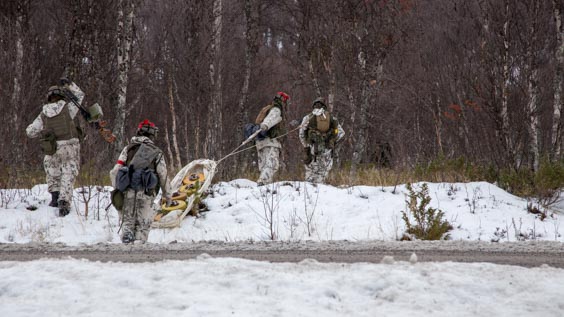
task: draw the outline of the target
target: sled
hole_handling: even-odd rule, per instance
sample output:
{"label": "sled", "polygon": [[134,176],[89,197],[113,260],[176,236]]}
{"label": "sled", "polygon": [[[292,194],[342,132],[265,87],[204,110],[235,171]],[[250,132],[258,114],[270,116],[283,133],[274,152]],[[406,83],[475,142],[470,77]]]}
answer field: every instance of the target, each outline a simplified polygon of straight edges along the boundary
{"label": "sled", "polygon": [[191,162],[180,170],[176,175],[171,182],[171,186],[173,193],[172,199],[178,202],[177,206],[166,207],[163,203],[160,211],[156,214],[152,226],[154,228],[172,228],[179,227],[184,218],[194,209],[197,211],[198,205],[202,196],[208,188],[215,174],[217,162],[206,159],[200,159]]}

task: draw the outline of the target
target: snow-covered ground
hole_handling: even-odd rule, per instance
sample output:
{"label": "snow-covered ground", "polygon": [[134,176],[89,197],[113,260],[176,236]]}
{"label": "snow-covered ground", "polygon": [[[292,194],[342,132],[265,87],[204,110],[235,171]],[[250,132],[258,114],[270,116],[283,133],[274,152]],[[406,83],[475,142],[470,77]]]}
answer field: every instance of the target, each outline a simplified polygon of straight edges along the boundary
{"label": "snow-covered ground", "polygon": [[[210,210],[198,218],[187,217],[180,228],[152,230],[149,237],[151,243],[187,242],[216,240],[229,242],[236,241],[286,240],[291,241],[313,240],[317,241],[338,240],[362,241],[367,240],[398,240],[406,230],[401,211],[406,211],[406,186],[388,187],[357,186],[344,188],[322,185],[315,187],[305,182],[281,182],[266,186],[257,187],[255,182],[241,179],[228,182],[221,182],[212,187],[213,193],[205,200]],[[562,216],[564,209],[564,200],[546,211],[547,217],[542,221],[540,216],[527,212],[527,200],[510,194],[492,184],[484,182],[469,183],[428,183],[432,207],[442,210],[454,229],[449,233],[450,239],[495,242],[531,240],[543,240],[564,242]],[[0,190],[0,242],[59,242],[71,245],[90,244],[102,242],[119,243],[117,211],[109,203],[109,188],[92,186],[76,189],[71,214],[64,218],[57,217],[57,209],[46,206],[51,198],[44,184],[25,190]],[[88,218],[84,218],[87,206]]]}
{"label": "snow-covered ground", "polygon": [[434,263],[420,263],[398,262],[386,264],[341,264],[337,263],[323,264],[308,259],[296,264],[286,263],[275,264],[237,259],[218,259],[201,256],[197,260],[133,264],[123,263],[104,263],[70,259],[26,262],[0,262],[0,316],[220,316],[459,316],[524,316],[561,317],[564,310],[564,270],[545,267],[528,269],[520,267],[488,264]]}
{"label": "snow-covered ground", "polygon": [[[380,264],[319,263],[313,260],[305,260],[300,263],[271,263],[228,258],[211,258],[204,254],[195,260],[148,263],[104,263],[75,259],[54,260],[49,259],[27,262],[0,262],[0,316],[292,316],[562,316],[564,309],[564,270],[550,267],[525,268],[484,263],[408,263],[386,259]],[[398,239],[406,228],[400,214],[406,207],[406,188],[358,186],[343,188],[322,185],[317,187],[301,182],[282,182],[258,188],[254,182],[242,179],[213,185],[213,193],[205,200],[210,210],[199,218],[187,217],[181,228],[152,230],[148,242],[159,243],[219,240],[228,242],[267,240],[314,241],[337,240],[361,241]],[[491,183],[428,184],[432,207],[441,209],[454,228],[449,234],[452,240],[482,241],[486,243],[526,240],[542,240],[563,242],[561,223],[564,201],[554,205],[544,221],[537,215],[527,213],[527,200],[511,195],[492,184]],[[50,197],[44,184],[25,190],[0,190],[0,243],[60,242],[70,245],[105,243],[119,243],[117,212],[108,205],[109,188],[95,187],[76,189],[72,215],[59,219],[56,209],[47,206]]]}

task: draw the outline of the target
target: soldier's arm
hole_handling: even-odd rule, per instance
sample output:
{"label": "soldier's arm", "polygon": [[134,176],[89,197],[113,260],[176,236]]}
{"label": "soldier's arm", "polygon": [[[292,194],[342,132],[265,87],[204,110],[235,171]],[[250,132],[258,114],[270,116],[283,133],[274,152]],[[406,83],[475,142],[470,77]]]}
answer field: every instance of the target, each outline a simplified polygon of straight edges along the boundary
{"label": "soldier's arm", "polygon": [[112,185],[112,187],[115,187],[115,180],[117,173],[119,169],[120,168],[126,164],[127,158],[127,146],[126,146],[119,155],[118,160],[110,172],[110,178]]}
{"label": "soldier's arm", "polygon": [[26,129],[26,133],[28,137],[33,138],[35,138],[39,136],[44,127],[42,119],[41,114],[36,117],[36,118]]}
{"label": "soldier's arm", "polygon": [[270,129],[282,121],[282,118],[280,109],[273,107],[265,118],[260,125],[262,130],[266,131]]}
{"label": "soldier's arm", "polygon": [[[73,82],[72,82],[65,87],[66,88],[76,97],[76,102],[80,105],[81,105],[85,95],[83,91]],[[72,102],[68,102],[69,107],[69,111],[72,118],[74,118],[80,109]]]}
{"label": "soldier's arm", "polygon": [[345,137],[345,132],[342,127],[340,123],[338,123],[338,121],[335,117],[335,119],[337,123],[337,131],[336,142],[339,143],[342,139],[343,141],[344,135]]}
{"label": "soldier's arm", "polygon": [[166,199],[166,201],[170,201],[172,196],[172,191],[170,181],[168,177],[168,173],[166,163],[164,159],[161,154],[161,156],[157,162],[157,173],[159,178],[160,184],[162,191],[162,197]]}
{"label": "soldier's arm", "polygon": [[309,114],[305,116],[304,117],[300,125],[299,133],[299,137],[300,141],[304,147],[307,147],[308,145],[306,141],[306,134],[305,136],[308,127],[310,118],[310,114]]}

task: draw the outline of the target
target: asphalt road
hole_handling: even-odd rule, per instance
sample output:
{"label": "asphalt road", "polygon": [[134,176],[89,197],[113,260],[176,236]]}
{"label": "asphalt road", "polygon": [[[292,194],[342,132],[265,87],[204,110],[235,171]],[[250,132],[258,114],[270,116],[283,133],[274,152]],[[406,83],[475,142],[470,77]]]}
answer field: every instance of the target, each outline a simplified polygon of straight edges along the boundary
{"label": "asphalt road", "polygon": [[392,256],[395,261],[408,261],[414,252],[418,261],[488,262],[490,263],[534,267],[545,265],[553,267],[564,268],[564,244],[556,242],[490,243],[478,242],[363,242],[334,241],[330,242],[296,242],[292,243],[276,242],[249,242],[229,243],[215,242],[181,243],[162,245],[151,244],[139,245],[104,244],[80,246],[68,246],[60,244],[0,244],[0,261],[28,261],[46,258],[72,258],[106,262],[152,262],[166,260],[186,260],[193,259],[205,253],[213,257],[231,257],[262,261],[279,262],[299,262],[305,259],[314,259],[320,262],[338,262],[347,263],[358,262],[381,263],[385,256],[388,262]]}

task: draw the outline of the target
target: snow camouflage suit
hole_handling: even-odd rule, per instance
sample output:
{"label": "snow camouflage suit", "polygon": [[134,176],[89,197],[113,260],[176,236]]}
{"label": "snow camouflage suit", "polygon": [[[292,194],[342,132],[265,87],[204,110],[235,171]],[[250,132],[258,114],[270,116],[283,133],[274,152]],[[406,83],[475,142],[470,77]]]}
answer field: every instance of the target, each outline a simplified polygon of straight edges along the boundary
{"label": "snow camouflage suit", "polygon": [[[314,183],[324,183],[333,165],[333,149],[328,147],[328,148],[323,149],[321,153],[315,154],[312,145],[308,140],[307,136],[310,129],[312,129],[309,124],[314,116],[319,116],[330,115],[322,108],[317,108],[305,116],[304,117],[300,126],[299,133],[299,138],[304,148],[309,147],[312,158],[311,162],[305,165],[305,180]],[[334,121],[337,127],[337,131],[335,140],[335,144],[339,143],[344,137],[345,133],[338,121],[336,117],[331,114],[330,113],[331,121]]]}
{"label": "snow camouflage suit", "polygon": [[[148,195],[142,190],[135,192],[132,188],[125,190],[123,209],[118,211],[122,224],[121,241],[134,242],[130,240],[139,240],[142,244],[147,241],[150,229],[155,213],[155,207],[153,205],[156,194]],[[171,188],[170,182],[167,176],[167,167],[162,152],[156,147],[151,139],[145,136],[134,136],[131,140],[130,145],[126,146],[119,155],[118,162],[110,172],[110,178],[112,182],[112,186],[116,188],[116,177],[118,170],[128,162],[130,162],[135,154],[131,152],[129,153],[131,157],[128,157],[128,151],[132,145],[147,143],[151,145],[158,150],[158,155],[153,161],[153,167],[156,171],[158,182],[162,190],[162,196],[169,201],[171,200]]]}
{"label": "snow camouflage suit", "polygon": [[284,128],[283,123],[282,103],[278,100],[275,100],[273,105],[269,105],[268,113],[263,120],[260,120],[260,113],[255,123],[263,127],[268,131],[266,136],[263,140],[256,139],[256,145],[258,157],[258,166],[260,171],[260,175],[257,181],[258,184],[266,184],[271,183],[280,166],[279,159],[281,148],[281,144],[279,140],[274,138],[281,134]]}
{"label": "snow camouflage suit", "polygon": [[[57,149],[53,155],[45,155],[43,163],[49,192],[60,192],[59,201],[71,202],[74,186],[75,179],[79,172],[80,164],[80,145],[78,137],[72,137],[69,139],[56,141]],[[71,102],[63,100],[43,105],[41,113],[36,118],[26,129],[27,137],[34,138],[39,137],[44,131],[45,125],[44,118],[52,118],[62,114],[63,115],[62,111],[67,111],[74,122],[80,109]],[[70,83],[68,86],[69,91],[75,95],[77,103],[81,104],[84,97],[82,90],[74,83]]]}

